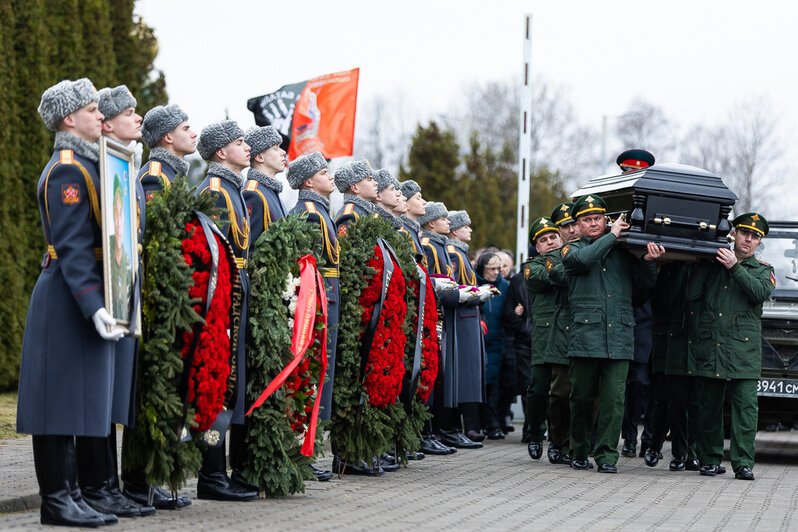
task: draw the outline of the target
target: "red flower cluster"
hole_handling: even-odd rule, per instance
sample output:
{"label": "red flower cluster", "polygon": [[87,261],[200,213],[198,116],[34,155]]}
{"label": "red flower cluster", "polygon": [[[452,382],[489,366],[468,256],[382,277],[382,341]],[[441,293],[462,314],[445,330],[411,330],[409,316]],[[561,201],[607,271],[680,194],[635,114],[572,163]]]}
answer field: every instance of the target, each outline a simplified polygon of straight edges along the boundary
{"label": "red flower cluster", "polygon": [[[425,302],[422,335],[421,368],[416,395],[422,403],[426,402],[431,394],[438,371],[439,341],[437,330],[438,313],[433,284],[431,278],[427,275],[426,280]],[[415,282],[414,287],[415,298],[419,300],[419,283]],[[417,315],[412,326],[415,333],[417,326]]]}
{"label": "red flower cluster", "polygon": [[[231,292],[230,263],[227,259],[226,245],[214,234],[221,252],[217,272],[217,283],[204,324],[196,325],[192,331],[185,331],[182,336],[183,344],[180,355],[186,360],[193,342],[195,333],[200,334],[194,353],[189,376],[188,395],[187,400],[194,407],[198,431],[204,431],[209,428],[222,408],[229,374],[230,343],[228,332],[230,318]],[[194,307],[195,312],[202,317],[207,301],[208,284],[210,278],[211,256],[209,247],[199,223],[193,220],[186,225],[187,236],[182,243],[183,257],[187,264],[194,269],[192,276],[195,284],[189,290],[190,297],[201,300]]]}
{"label": "red flower cluster", "polygon": [[[405,369],[403,361],[406,338],[403,331],[403,325],[407,310],[405,299],[405,278],[398,263],[391,258],[395,267],[387,289],[386,296],[375,332],[369,355],[369,359],[363,384],[369,397],[369,404],[378,407],[383,407],[394,403],[400,393]],[[362,291],[359,302],[364,310],[360,324],[365,327],[369,323],[375,305],[379,300],[382,287],[384,260],[379,247],[375,247],[374,256],[367,261],[366,265],[377,270],[370,279],[366,288]]]}

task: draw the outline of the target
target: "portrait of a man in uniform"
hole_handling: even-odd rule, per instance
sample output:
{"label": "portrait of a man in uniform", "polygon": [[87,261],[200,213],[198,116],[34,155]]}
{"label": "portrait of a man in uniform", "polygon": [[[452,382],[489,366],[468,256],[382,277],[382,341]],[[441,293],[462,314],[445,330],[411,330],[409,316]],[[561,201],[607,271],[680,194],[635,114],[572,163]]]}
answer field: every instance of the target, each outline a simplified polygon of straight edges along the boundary
{"label": "portrait of a man in uniform", "polygon": [[130,300],[132,280],[132,274],[129,245],[130,239],[126,221],[126,214],[130,211],[125,209],[125,196],[121,178],[115,173],[113,185],[113,222],[114,232],[109,237],[109,247],[111,251],[110,269],[111,273],[111,286],[113,316],[124,321],[130,321]]}

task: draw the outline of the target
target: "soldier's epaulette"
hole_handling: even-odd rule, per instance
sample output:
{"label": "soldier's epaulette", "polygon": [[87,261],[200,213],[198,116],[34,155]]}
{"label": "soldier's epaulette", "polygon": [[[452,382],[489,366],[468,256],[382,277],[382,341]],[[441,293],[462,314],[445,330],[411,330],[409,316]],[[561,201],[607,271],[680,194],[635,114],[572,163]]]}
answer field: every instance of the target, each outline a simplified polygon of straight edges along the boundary
{"label": "soldier's epaulette", "polygon": [[305,205],[306,209],[309,213],[318,214],[317,211],[316,207],[314,202],[308,201],[309,202],[305,202]]}
{"label": "soldier's epaulette", "polygon": [[449,244],[448,246],[447,244],[447,251],[450,253],[456,253],[455,248],[453,245]]}
{"label": "soldier's epaulette", "polygon": [[768,263],[758,258],[757,257],[758,262],[763,265],[766,266],[770,266],[772,265]]}
{"label": "soldier's epaulette", "polygon": [[348,215],[348,214],[352,214],[354,210],[354,204],[349,203],[344,206],[343,214]]}
{"label": "soldier's epaulette", "polygon": [[422,245],[429,245],[430,240],[429,237],[423,237],[420,242],[421,242]]}
{"label": "soldier's epaulette", "polygon": [[209,187],[212,191],[217,192],[219,192],[221,188],[221,179],[217,177],[211,177],[209,180]]}
{"label": "soldier's epaulette", "polygon": [[249,191],[253,191],[257,190],[258,185],[258,181],[256,180],[248,180],[245,187],[245,190]]}
{"label": "soldier's epaulette", "polygon": [[60,150],[59,159],[60,164],[73,164],[73,150]]}
{"label": "soldier's epaulette", "polygon": [[160,176],[161,172],[161,163],[158,161],[151,161],[149,164],[149,172],[148,170],[149,175],[156,176],[156,177]]}

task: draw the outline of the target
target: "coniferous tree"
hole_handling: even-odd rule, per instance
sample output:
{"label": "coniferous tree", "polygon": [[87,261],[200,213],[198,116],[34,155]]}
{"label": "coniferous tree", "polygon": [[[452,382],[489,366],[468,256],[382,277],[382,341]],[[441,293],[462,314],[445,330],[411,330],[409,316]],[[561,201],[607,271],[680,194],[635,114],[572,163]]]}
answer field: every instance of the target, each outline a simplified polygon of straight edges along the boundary
{"label": "coniferous tree", "polygon": [[433,201],[444,202],[449,209],[458,196],[457,185],[457,169],[460,163],[459,156],[459,147],[451,130],[442,130],[434,120],[426,127],[418,125],[408,156],[407,168],[401,166],[399,174],[402,180],[413,179],[421,186],[423,195],[427,201]]}
{"label": "coniferous tree", "polygon": [[50,56],[49,63],[57,73],[58,79],[78,79],[87,76],[84,63],[83,42],[83,32],[75,22],[81,20],[80,0],[46,0],[45,4],[48,15],[48,27],[52,34],[53,40]]}
{"label": "coniferous tree", "polygon": [[83,33],[83,54],[84,76],[89,78],[98,89],[112,85],[116,79],[116,70],[117,64],[113,46],[114,42],[112,24],[110,16],[110,8],[108,0],[84,0],[80,2]]}

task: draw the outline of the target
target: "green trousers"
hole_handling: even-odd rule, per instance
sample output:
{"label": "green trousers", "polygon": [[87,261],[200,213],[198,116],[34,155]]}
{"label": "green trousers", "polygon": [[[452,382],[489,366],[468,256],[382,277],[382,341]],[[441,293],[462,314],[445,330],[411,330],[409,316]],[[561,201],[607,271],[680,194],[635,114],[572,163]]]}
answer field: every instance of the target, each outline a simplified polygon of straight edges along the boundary
{"label": "green trousers", "polygon": [[546,420],[548,414],[551,442],[554,447],[561,449],[567,445],[570,421],[570,409],[569,405],[570,383],[568,376],[568,366],[547,363],[533,365],[531,369],[530,384],[527,390],[527,412],[530,441],[535,442],[543,441]]}
{"label": "green trousers", "polygon": [[731,424],[730,457],[733,470],[743,466],[754,468],[755,440],[758,414],[757,379],[735,379],[729,380],[698,377],[701,408],[698,435],[698,446],[699,460],[702,465],[719,465],[723,457],[724,448],[723,407],[726,388],[728,385],[731,410]]}
{"label": "green trousers", "polygon": [[573,458],[583,460],[587,459],[595,419],[593,406],[598,398],[598,412],[596,441],[594,456],[597,465],[617,463],[619,455],[617,448],[620,437],[624,410],[625,390],[629,360],[581,358],[569,358],[569,376],[572,388],[570,398],[571,421],[570,430]]}
{"label": "green trousers", "polygon": [[673,457],[687,460],[698,459],[696,448],[696,443],[698,435],[699,417],[702,408],[701,399],[699,395],[699,378],[677,375],[665,375],[669,382],[668,393],[670,400],[670,425]]}

